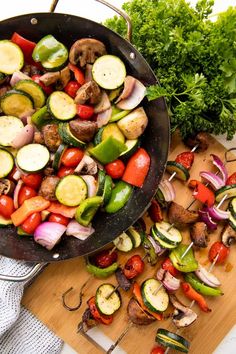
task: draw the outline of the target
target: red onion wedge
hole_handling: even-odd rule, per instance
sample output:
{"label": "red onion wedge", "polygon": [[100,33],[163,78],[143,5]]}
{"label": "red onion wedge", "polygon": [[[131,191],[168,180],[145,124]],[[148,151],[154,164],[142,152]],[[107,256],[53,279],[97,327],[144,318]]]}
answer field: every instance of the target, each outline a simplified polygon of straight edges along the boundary
{"label": "red onion wedge", "polygon": [[17,83],[22,80],[33,80],[29,76],[25,74],[20,71],[17,71],[13,73],[10,81],[10,84],[12,87],[16,85],[16,83]]}
{"label": "red onion wedge", "polygon": [[221,159],[217,156],[213,154],[211,154],[211,155],[213,159],[213,164],[218,168],[220,173],[221,173],[224,184],[225,186],[228,176],[228,174],[225,166]]}
{"label": "red onion wedge", "polygon": [[66,230],[66,226],[63,225],[55,222],[42,222],[36,229],[34,233],[34,239],[36,243],[38,243],[47,249],[50,250],[59,242],[62,236]]}
{"label": "red onion wedge", "polygon": [[100,128],[108,123],[112,115],[112,109],[111,107],[106,110],[102,112],[97,115],[97,119],[96,120],[98,128]]}
{"label": "red onion wedge", "polygon": [[95,230],[91,225],[87,227],[80,225],[75,219],[71,220],[67,226],[66,231],[66,235],[69,236],[73,236],[83,241],[84,240],[86,240],[89,236],[95,232]]}
{"label": "red onion wedge", "polygon": [[170,202],[174,200],[176,195],[174,187],[171,182],[170,182],[166,179],[164,179],[160,182],[159,187],[159,188],[163,195],[166,202]]}
{"label": "red onion wedge", "polygon": [[34,135],[34,129],[33,125],[28,124],[23,128],[21,130],[15,137],[11,143],[12,147],[18,149],[22,147],[27,144],[31,143],[33,141]]}
{"label": "red onion wedge", "polygon": [[212,287],[218,287],[222,284],[221,283],[217,277],[208,271],[203,267],[199,264],[198,268],[199,269],[195,271],[195,273],[201,281],[202,281],[206,284]]}
{"label": "red onion wedge", "polygon": [[229,219],[230,215],[230,213],[229,211],[225,211],[221,209],[219,209],[216,206],[210,207],[205,210],[209,213],[210,217],[217,221],[219,221]]}
{"label": "red onion wedge", "polygon": [[117,107],[123,110],[131,110],[138,106],[143,99],[145,95],[146,91],[146,87],[138,80],[136,79],[133,89],[131,93],[126,99],[122,99],[117,105]]}
{"label": "red onion wedge", "polygon": [[180,285],[180,281],[179,279],[172,276],[170,272],[166,270],[161,267],[157,272],[156,276],[158,280],[162,282],[163,286],[169,291],[175,291],[179,289]]}
{"label": "red onion wedge", "polygon": [[162,248],[149,234],[147,237],[152,245],[154,249],[156,254],[159,255],[163,254],[164,253],[166,249]]}
{"label": "red onion wedge", "polygon": [[93,176],[89,175],[81,175],[81,176],[85,182],[87,186],[88,192],[88,197],[92,197],[96,195],[97,189],[97,182],[95,178]]}
{"label": "red onion wedge", "polygon": [[18,198],[20,190],[23,184],[23,180],[19,179],[16,186],[14,191],[13,198],[14,208],[17,209],[19,207]]}
{"label": "red onion wedge", "polygon": [[100,102],[94,107],[94,112],[95,114],[106,111],[107,110],[111,107],[111,103],[108,96],[106,92],[103,92],[102,95]]}
{"label": "red onion wedge", "polygon": [[124,86],[123,90],[117,99],[115,103],[117,103],[122,100],[127,99],[125,98],[129,97],[133,90],[136,80],[134,77],[127,75],[124,81]]}
{"label": "red onion wedge", "polygon": [[209,182],[214,189],[217,190],[224,186],[225,185],[224,181],[220,177],[215,174],[211,172],[200,171],[200,176],[206,180],[208,182]]}
{"label": "red onion wedge", "polygon": [[207,225],[208,229],[212,231],[217,229],[217,224],[212,218],[209,214],[208,211],[202,210],[198,210],[199,216],[201,221],[202,221]]}

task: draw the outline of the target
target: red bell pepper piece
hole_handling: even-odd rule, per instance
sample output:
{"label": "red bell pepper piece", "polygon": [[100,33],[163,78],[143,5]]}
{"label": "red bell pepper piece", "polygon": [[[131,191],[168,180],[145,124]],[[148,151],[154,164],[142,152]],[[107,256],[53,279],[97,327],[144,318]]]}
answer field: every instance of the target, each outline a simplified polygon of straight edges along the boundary
{"label": "red bell pepper piece", "polygon": [[74,74],[76,81],[82,86],[85,82],[85,78],[84,74],[81,69],[80,69],[76,66],[70,63],[69,62],[68,67]]}
{"label": "red bell pepper piece", "polygon": [[139,148],[131,157],[128,162],[123,176],[122,179],[123,181],[128,183],[137,187],[142,187],[143,184],[148,173],[150,165],[150,157],[144,148]]}
{"label": "red bell pepper piece", "polygon": [[209,308],[204,297],[195,290],[192,287],[189,283],[185,282],[184,281],[181,285],[185,295],[191,300],[193,300],[197,302],[202,311],[207,312],[211,312],[211,308],[210,310]]}
{"label": "red bell pepper piece", "polygon": [[52,213],[59,214],[69,218],[73,218],[75,216],[75,212],[77,207],[71,207],[63,205],[58,202],[51,202],[50,206],[47,210]]}
{"label": "red bell pepper piece", "polygon": [[165,270],[169,271],[169,272],[173,277],[177,277],[180,273],[174,266],[170,259],[171,258],[166,258],[162,263],[161,267]]}
{"label": "red bell pepper piece", "polygon": [[233,173],[233,174],[229,176],[226,182],[226,185],[231,185],[236,184],[236,172]]}
{"label": "red bell pepper piece", "polygon": [[151,206],[149,207],[148,212],[150,217],[153,222],[158,222],[163,221],[163,216],[161,208],[159,204],[156,200],[153,199],[151,202]]}
{"label": "red bell pepper piece", "polygon": [[186,152],[181,153],[176,157],[175,162],[176,162],[180,164],[185,167],[185,168],[189,170],[191,167],[194,161],[194,153],[190,151],[188,151]]}
{"label": "red bell pepper piece", "polygon": [[193,193],[193,197],[197,200],[205,204],[209,207],[213,206],[215,201],[215,196],[213,192],[214,191],[212,191],[202,183],[196,180],[191,180],[189,183],[189,187],[194,189]]}
{"label": "red bell pepper piece", "polygon": [[113,316],[111,315],[104,315],[99,312],[97,308],[95,300],[95,296],[93,296],[87,301],[88,307],[89,305],[89,309],[91,313],[91,314],[95,320],[103,324],[107,325],[111,324],[113,320]]}
{"label": "red bell pepper piece", "polygon": [[25,61],[29,64],[31,64],[36,65],[36,64],[32,58],[32,53],[36,45],[36,43],[28,40],[21,36],[16,32],[14,32],[11,38],[11,41],[16,44],[21,48],[24,55]]}

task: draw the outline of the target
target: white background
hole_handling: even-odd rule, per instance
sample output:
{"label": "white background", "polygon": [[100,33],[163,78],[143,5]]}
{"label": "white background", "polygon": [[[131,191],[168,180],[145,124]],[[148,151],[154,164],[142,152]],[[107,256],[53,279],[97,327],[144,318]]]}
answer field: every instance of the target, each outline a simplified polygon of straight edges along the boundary
{"label": "white background", "polygon": [[[56,10],[58,12],[66,13],[76,15],[100,22],[109,17],[113,16],[114,12],[103,5],[98,3],[94,0],[60,0]],[[0,20],[18,15],[36,12],[48,12],[51,4],[50,0],[5,0],[1,7],[0,16]],[[232,354],[236,353],[236,325],[216,351],[215,354]],[[236,6],[236,0],[215,0],[214,13],[218,13],[225,10],[228,6],[232,5]],[[104,346],[109,347],[110,344],[107,338],[102,335],[98,328],[90,334],[97,339],[95,340],[102,342]],[[228,147],[235,145],[235,139],[229,143],[225,141],[224,137],[217,137],[221,142]],[[109,0],[114,6],[120,7],[125,0]],[[63,350],[63,354],[70,354],[75,353],[70,347],[66,345]],[[196,0],[188,1],[193,5],[198,1]]]}

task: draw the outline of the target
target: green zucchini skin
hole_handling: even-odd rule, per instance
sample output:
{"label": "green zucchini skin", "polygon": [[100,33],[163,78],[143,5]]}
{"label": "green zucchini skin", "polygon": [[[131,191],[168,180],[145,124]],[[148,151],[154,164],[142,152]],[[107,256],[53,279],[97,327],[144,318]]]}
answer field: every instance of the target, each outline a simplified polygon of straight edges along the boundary
{"label": "green zucchini skin", "polygon": [[175,172],[176,173],[175,177],[183,181],[187,181],[190,177],[189,171],[182,165],[181,164],[174,161],[168,161],[167,164],[166,170],[171,174]]}
{"label": "green zucchini skin", "polygon": [[14,89],[23,91],[24,92],[28,94],[32,97],[34,103],[34,107],[36,108],[40,108],[44,106],[46,99],[44,92],[41,86],[34,81],[32,80],[20,80],[14,87]]}
{"label": "green zucchini skin", "polygon": [[1,108],[5,115],[13,116],[18,117],[18,118],[27,113],[31,111],[34,107],[33,100],[31,96],[25,92],[17,90],[11,90],[1,97]]}
{"label": "green zucchini skin", "polygon": [[0,157],[1,165],[0,174],[0,178],[6,177],[11,171],[13,169],[14,165],[14,159],[11,153],[8,151],[4,149],[0,149]]}

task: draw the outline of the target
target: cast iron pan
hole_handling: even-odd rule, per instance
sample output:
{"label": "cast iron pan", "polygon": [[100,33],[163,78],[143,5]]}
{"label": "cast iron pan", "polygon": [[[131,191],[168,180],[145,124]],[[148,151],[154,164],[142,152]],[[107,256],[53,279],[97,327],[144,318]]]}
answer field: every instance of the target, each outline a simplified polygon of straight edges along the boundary
{"label": "cast iron pan", "polygon": [[[92,223],[96,231],[88,240],[82,242],[73,237],[64,237],[60,243],[50,251],[35,243],[32,238],[20,237],[16,234],[15,228],[11,227],[0,229],[0,254],[11,258],[34,262],[51,262],[57,260],[62,260],[91,253],[106,245],[113,240],[136,221],[148,207],[162,177],[167,159],[169,144],[169,121],[165,102],[163,98],[150,102],[145,100],[144,107],[149,119],[149,123],[142,141],[142,145],[148,152],[151,158],[151,166],[143,188],[134,190],[132,196],[125,207],[115,214],[109,215],[99,212]],[[48,34],[52,34],[69,48],[78,38],[91,37],[99,39],[106,45],[108,53],[116,55],[124,61],[129,75],[133,76],[140,80],[147,86],[157,82],[155,76],[147,63],[137,50],[127,41],[112,31],[103,26],[90,20],[66,14],[48,13],[35,13],[8,19],[0,23],[0,39],[10,38],[15,31],[28,39],[36,42]]]}

